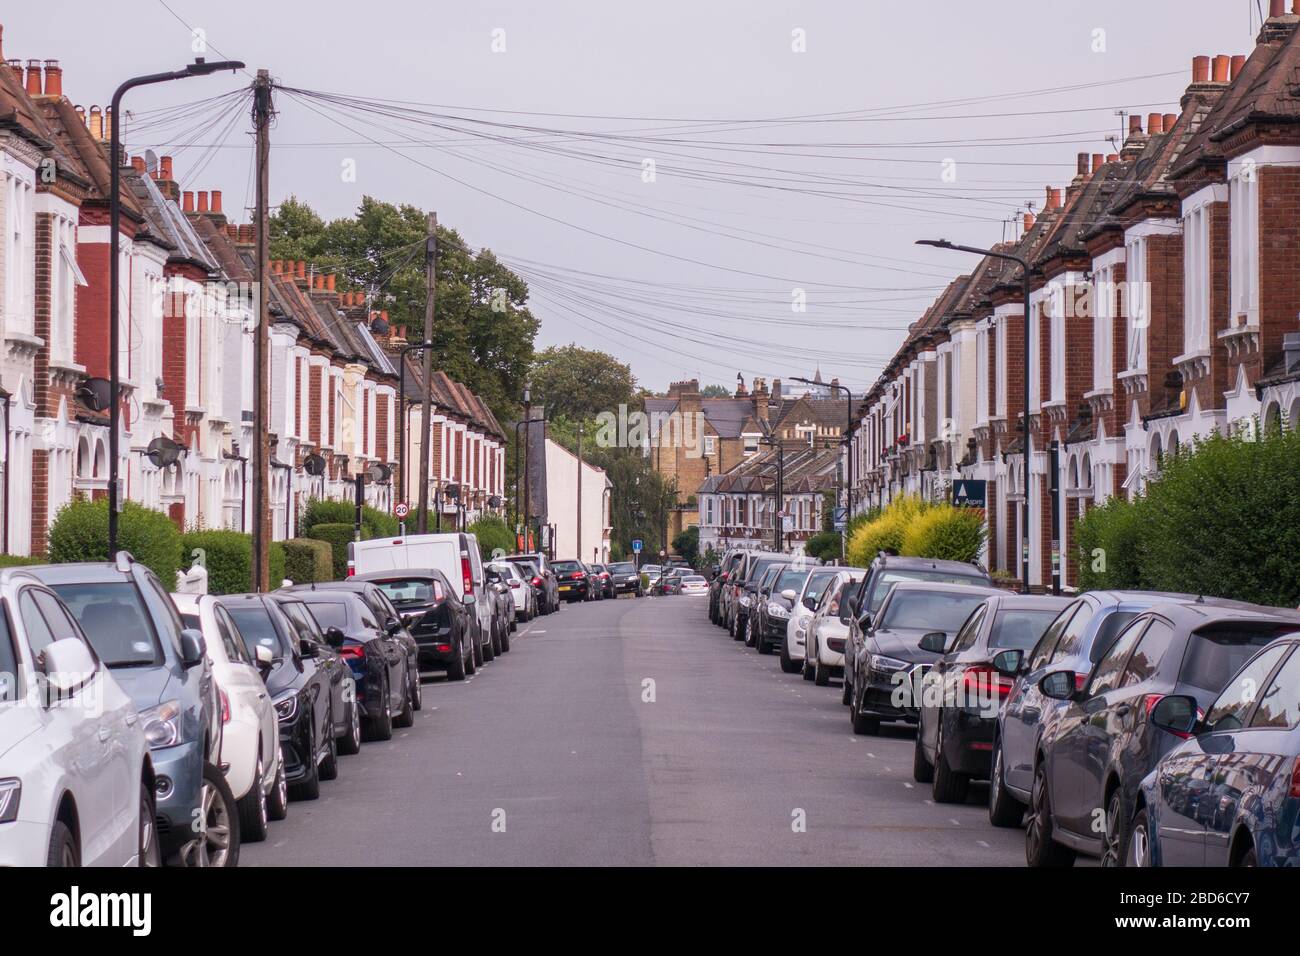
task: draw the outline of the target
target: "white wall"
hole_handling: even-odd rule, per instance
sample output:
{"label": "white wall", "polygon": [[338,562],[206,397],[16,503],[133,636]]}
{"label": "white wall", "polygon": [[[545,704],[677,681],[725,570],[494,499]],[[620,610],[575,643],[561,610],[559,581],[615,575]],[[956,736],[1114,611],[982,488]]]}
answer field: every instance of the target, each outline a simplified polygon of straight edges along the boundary
{"label": "white wall", "polygon": [[582,465],[582,540],[577,539],[578,491],[578,462],[576,457],[561,445],[546,439],[546,481],[547,521],[556,527],[555,554],[558,559],[576,558],[588,562],[608,560],[608,540],[605,535],[605,471],[584,461]]}

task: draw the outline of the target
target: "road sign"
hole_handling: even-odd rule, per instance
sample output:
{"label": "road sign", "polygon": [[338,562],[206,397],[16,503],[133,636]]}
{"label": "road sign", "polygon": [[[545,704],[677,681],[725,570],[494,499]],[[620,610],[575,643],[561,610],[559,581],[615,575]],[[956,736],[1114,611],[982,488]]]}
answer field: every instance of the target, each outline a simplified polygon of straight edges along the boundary
{"label": "road sign", "polygon": [[632,551],[638,554],[642,551],[643,547],[643,541],[640,539],[634,539],[632,542]]}
{"label": "road sign", "polygon": [[832,511],[832,522],[834,531],[842,532],[846,529],[848,508],[844,507],[835,507]]}
{"label": "road sign", "polygon": [[408,516],[410,509],[408,504],[404,502],[398,502],[394,509],[394,513],[397,518],[402,519]]}
{"label": "road sign", "polygon": [[952,503],[956,506],[963,507],[986,508],[987,500],[987,482],[983,480],[974,480],[960,479],[953,484],[952,495]]}

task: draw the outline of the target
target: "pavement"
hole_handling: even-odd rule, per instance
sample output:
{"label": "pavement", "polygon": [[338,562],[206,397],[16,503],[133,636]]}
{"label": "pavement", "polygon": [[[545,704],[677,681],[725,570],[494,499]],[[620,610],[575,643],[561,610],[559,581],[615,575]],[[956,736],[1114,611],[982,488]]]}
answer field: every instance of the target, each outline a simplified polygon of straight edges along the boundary
{"label": "pavement", "polygon": [[242,847],[240,865],[346,866],[815,865],[1024,866],[1023,832],[993,829],[986,820],[987,786],[974,784],[966,805],[934,805],[927,786],[912,783],[913,730],[886,725],[877,738],[853,735],[838,680],[826,689],[780,671],[776,656],[759,656],[707,621],[707,597],[675,596],[574,604],[518,628],[510,651],[462,683],[427,674],[417,723],[385,743],[365,743],[359,756],[340,758],[340,778],[323,784],[320,800],[291,803],[288,820],[273,824],[267,841]]}

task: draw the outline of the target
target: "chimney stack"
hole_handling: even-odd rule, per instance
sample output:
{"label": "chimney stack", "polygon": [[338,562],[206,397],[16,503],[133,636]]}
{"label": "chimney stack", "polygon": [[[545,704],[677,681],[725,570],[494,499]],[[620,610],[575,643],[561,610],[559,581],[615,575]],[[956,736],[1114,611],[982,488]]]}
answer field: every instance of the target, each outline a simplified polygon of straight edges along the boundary
{"label": "chimney stack", "polygon": [[213,190],[210,195],[210,211],[216,214],[222,214],[222,195],[221,191]]}
{"label": "chimney stack", "polygon": [[295,270],[297,279],[306,279],[306,264],[305,260],[297,260]]}
{"label": "chimney stack", "polygon": [[38,97],[42,95],[42,86],[41,61],[37,59],[29,59],[27,66],[25,89],[28,95],[32,97]]}
{"label": "chimney stack", "polygon": [[197,206],[196,211],[199,213],[204,213],[208,212],[208,195],[207,191],[199,191],[197,194]]}
{"label": "chimney stack", "polygon": [[336,274],[328,274],[325,278],[325,287],[327,291],[332,293],[336,291]]}
{"label": "chimney stack", "polygon": [[1163,116],[1159,113],[1149,113],[1147,120],[1147,129],[1148,135],[1154,136],[1163,132]]}
{"label": "chimney stack", "polygon": [[62,71],[58,60],[45,60],[45,76],[44,95],[50,97],[62,97]]}
{"label": "chimney stack", "polygon": [[144,174],[146,170],[144,158],[140,156],[135,156],[131,158],[131,165],[133,170],[140,174]]}
{"label": "chimney stack", "polygon": [[1172,113],[1168,113],[1163,115],[1163,131],[1166,133],[1172,133],[1178,119],[1178,114]]}
{"label": "chimney stack", "polygon": [[1201,55],[1193,57],[1192,72],[1192,84],[1209,82],[1211,73],[1211,58],[1208,56]]}
{"label": "chimney stack", "polygon": [[1276,18],[1286,15],[1286,7],[1285,0],[1270,0],[1270,7],[1269,18]]}
{"label": "chimney stack", "polygon": [[1033,212],[1026,211],[1023,215],[1023,230],[1026,234],[1034,227],[1035,219]]}
{"label": "chimney stack", "polygon": [[92,138],[97,141],[102,141],[104,137],[103,115],[100,107],[96,105],[92,105],[90,109],[89,118],[89,131]]}
{"label": "chimney stack", "polygon": [[173,159],[170,155],[166,155],[159,158],[159,172],[158,179],[169,182],[174,181],[173,166]]}
{"label": "chimney stack", "polygon": [[1044,212],[1053,211],[1060,208],[1061,204],[1061,189],[1049,186],[1046,189],[1046,198]]}

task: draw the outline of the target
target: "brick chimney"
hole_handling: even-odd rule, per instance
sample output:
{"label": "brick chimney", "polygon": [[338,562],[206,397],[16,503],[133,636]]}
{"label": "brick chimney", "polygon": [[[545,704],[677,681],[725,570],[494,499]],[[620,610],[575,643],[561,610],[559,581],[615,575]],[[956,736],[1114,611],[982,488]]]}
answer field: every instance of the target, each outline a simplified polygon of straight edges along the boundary
{"label": "brick chimney", "polygon": [[45,78],[43,95],[52,98],[61,98],[63,94],[62,83],[62,71],[58,60],[49,59],[44,62]]}
{"label": "brick chimney", "polygon": [[771,389],[771,397],[778,402],[782,397],[782,382],[780,378],[774,378]]}
{"label": "brick chimney", "polygon": [[42,95],[43,87],[40,59],[29,59],[27,65],[25,88],[28,95],[34,98]]}
{"label": "brick chimney", "polygon": [[742,377],[738,376],[737,381],[737,387],[735,393],[735,397],[740,398],[748,397],[748,392]]}

